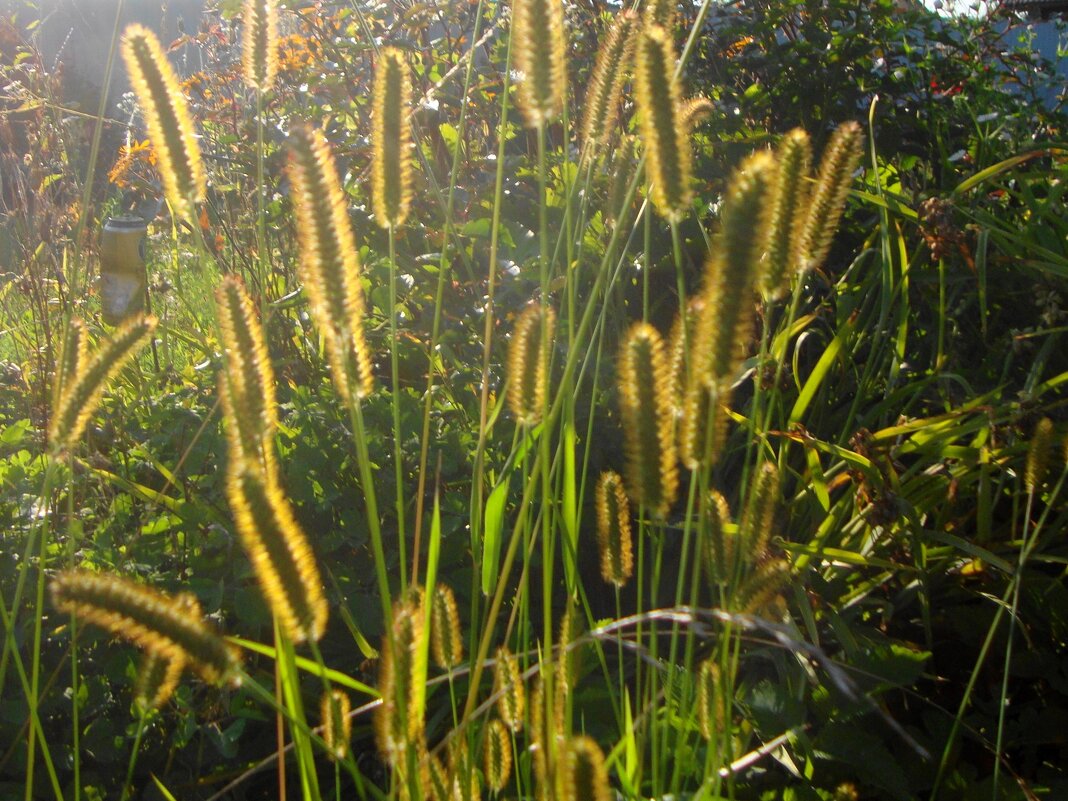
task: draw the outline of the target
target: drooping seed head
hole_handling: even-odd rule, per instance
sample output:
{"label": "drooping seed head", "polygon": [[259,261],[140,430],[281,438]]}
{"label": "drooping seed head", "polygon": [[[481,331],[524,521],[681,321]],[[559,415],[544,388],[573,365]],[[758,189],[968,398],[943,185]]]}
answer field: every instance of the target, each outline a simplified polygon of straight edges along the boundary
{"label": "drooping seed head", "polygon": [[512,37],[515,67],[524,76],[518,87],[518,101],[526,126],[536,128],[548,124],[562,111],[567,84],[566,65],[566,49],[563,10],[561,0],[512,0]]}
{"label": "drooping seed head", "polygon": [[163,707],[171,697],[177,686],[186,663],[183,658],[169,659],[156,653],[146,652],[143,656],[139,666],[134,693],[134,701],[138,708],[145,712]]}
{"label": "drooping seed head", "polygon": [[241,661],[238,651],[223,640],[186,599],[165,594],[157,590],[114,575],[95,574],[83,571],[65,571],[56,575],[50,585],[53,602],[57,609],[99,626],[142,647],[149,652],[169,660],[183,660],[209,683],[237,682]]}
{"label": "drooping seed head", "polygon": [[637,323],[630,329],[623,343],[619,360],[618,379],[628,467],[627,474],[630,497],[645,507],[652,516],[662,519],[666,516],[676,497],[678,486],[677,455],[674,441],[673,402],[670,394],[672,385],[663,341],[656,329],[645,323]]}
{"label": "drooping seed head", "polygon": [[626,584],[633,572],[633,556],[630,513],[628,501],[621,477],[612,470],[602,473],[597,484],[595,502],[596,506],[597,530],[602,576],[605,582],[621,587]]}
{"label": "drooping seed head", "polygon": [[351,702],[347,693],[337,689],[333,689],[329,692],[324,692],[321,698],[320,709],[323,739],[326,744],[330,758],[336,760],[343,760],[349,755],[351,739]]}
{"label": "drooping seed head", "polygon": [[483,770],[487,785],[493,793],[499,793],[504,789],[510,779],[512,764],[511,735],[504,723],[498,719],[493,719],[487,727],[483,742]]}
{"label": "drooping seed head", "polygon": [[277,0],[245,0],[242,18],[244,25],[242,48],[242,69],[245,82],[252,88],[264,92],[272,89],[278,66]]}
{"label": "drooping seed head", "polygon": [[595,740],[584,735],[567,740],[560,756],[560,768],[558,772],[558,785],[557,798],[561,801],[609,801],[613,798],[602,751]]}
{"label": "drooping seed head", "polygon": [[551,307],[543,307],[536,303],[528,306],[520,315],[516,323],[509,349],[509,390],[508,399],[513,413],[519,423],[528,426],[536,425],[542,418],[547,394],[549,350],[546,344],[551,345],[555,313]]}
{"label": "drooping seed head", "polygon": [[447,584],[438,584],[435,590],[432,612],[431,649],[436,665],[446,669],[452,669],[463,661],[463,641],[457,604],[453,592]]}
{"label": "drooping seed head", "polygon": [[722,735],[726,717],[720,683],[720,672],[718,666],[713,659],[709,658],[701,663],[698,670],[697,685],[697,718],[699,731],[706,741],[714,741]]}
{"label": "drooping seed head", "polygon": [[861,158],[862,130],[856,122],[848,122],[838,127],[832,136],[821,159],[816,184],[811,193],[806,220],[801,232],[797,249],[802,272],[817,269],[823,264],[842,214],[854,171]]}
{"label": "drooping seed head", "polygon": [[764,557],[771,534],[775,511],[779,498],[779,473],[775,465],[765,461],[753,476],[749,490],[747,502],[742,513],[739,525],[739,538],[740,556],[748,565],[760,560]]}
{"label": "drooping seed head", "polygon": [[681,220],[688,211],[692,194],[692,157],[689,139],[689,128],[682,116],[680,83],[675,77],[676,61],[673,44],[664,29],[648,25],[638,38],[634,82],[640,134],[646,155],[646,169],[654,207],[660,215],[673,222]]}
{"label": "drooping seed head", "polygon": [[769,300],[778,298],[788,289],[791,276],[797,269],[798,257],[796,250],[807,212],[807,190],[805,182],[811,167],[811,147],[808,135],[803,129],[796,128],[786,134],[777,151],[777,175],[770,200],[766,205],[765,212],[768,216],[765,226],[767,233],[767,243],[761,290]]}
{"label": "drooping seed head", "polygon": [[637,13],[627,9],[617,13],[599,49],[585,98],[585,112],[582,123],[580,140],[585,150],[587,158],[592,157],[600,150],[608,146],[618,124],[622,89],[628,75],[638,21]]}
{"label": "drooping seed head", "polygon": [[157,324],[156,317],[143,317],[129,321],[116,331],[112,338],[99,346],[90,359],[78,355],[79,368],[72,380],[65,381],[51,423],[49,437],[53,451],[60,451],[71,447],[82,435],[89,420],[98,407],[107,384],[123,367],[133,359],[154,332]]}
{"label": "drooping seed head", "polygon": [[690,131],[710,118],[714,110],[714,105],[710,99],[702,95],[696,95],[683,101],[680,108],[680,115],[688,131]]}
{"label": "drooping seed head", "polygon": [[321,577],[309,544],[281,488],[256,465],[238,462],[231,465],[227,494],[241,542],[252,563],[261,591],[286,634],[295,643],[318,640],[324,632],[328,616],[328,607],[323,593]]}
{"label": "drooping seed head", "polygon": [[1048,472],[1053,445],[1054,423],[1047,417],[1043,417],[1036,426],[1032,436],[1025,466],[1025,486],[1030,494],[1040,490]]}
{"label": "drooping seed head", "polygon": [[309,127],[298,127],[290,135],[288,173],[290,178],[300,246],[298,269],[314,315],[326,342],[334,382],[343,397],[365,398],[372,391],[373,379],[371,359],[363,334],[364,304],[359,275],[360,266],[345,199],[329,147],[321,132]]}
{"label": "drooping seed head", "polygon": [[494,668],[494,693],[497,697],[497,708],[499,716],[506,726],[513,731],[518,731],[523,727],[525,702],[525,692],[521,677],[517,658],[505,647],[499,647],[496,653]]}
{"label": "drooping seed head", "polygon": [[395,48],[382,48],[375,75],[372,137],[373,153],[372,204],[376,221],[383,228],[401,226],[408,215],[411,197],[411,136],[408,121],[411,104],[411,84],[408,66],[401,51]]}
{"label": "drooping seed head", "polygon": [[194,205],[206,195],[206,180],[194,128],[176,76],[155,34],[141,25],[133,24],[124,29],[122,52],[138,103],[144,114],[150,139],[158,159],[158,166],[167,200],[175,214],[188,220],[194,219]]}

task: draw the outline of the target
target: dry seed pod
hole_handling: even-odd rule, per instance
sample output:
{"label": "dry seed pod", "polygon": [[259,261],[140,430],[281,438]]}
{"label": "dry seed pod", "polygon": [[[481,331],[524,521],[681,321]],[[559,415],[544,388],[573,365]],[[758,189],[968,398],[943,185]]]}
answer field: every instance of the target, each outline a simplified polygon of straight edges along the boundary
{"label": "dry seed pod", "polygon": [[242,17],[244,28],[242,47],[242,68],[245,84],[264,93],[272,88],[278,67],[278,28],[276,0],[245,0]]}
{"label": "dry seed pod", "polygon": [[580,139],[588,157],[594,156],[597,151],[607,147],[618,124],[620,100],[624,84],[629,70],[638,19],[636,13],[628,9],[619,12],[613,21],[599,49],[585,98],[585,114],[583,120]]}
{"label": "dry seed pod", "polygon": [[168,202],[175,214],[188,220],[194,219],[194,204],[204,198],[206,191],[206,179],[192,122],[176,76],[154,33],[140,25],[134,24],[125,28],[122,51],[132,85],[145,118],[150,139],[157,155],[159,171]]}
{"label": "dry seed pod", "polygon": [[760,560],[764,555],[770,539],[775,510],[779,497],[779,473],[775,465],[765,461],[753,477],[749,490],[747,503],[742,513],[739,525],[740,555],[746,563],[751,564]]}
{"label": "dry seed pod", "polygon": [[645,29],[638,38],[635,74],[635,90],[641,137],[647,157],[646,168],[654,207],[660,215],[673,222],[681,220],[688,211],[691,199],[692,157],[689,139],[690,131],[682,116],[679,82],[675,79],[676,58],[671,40],[662,28],[654,26]]}
{"label": "dry seed pod", "polygon": [[411,84],[408,67],[400,50],[389,47],[381,49],[375,75],[372,136],[373,154],[372,205],[377,223],[384,228],[397,227],[403,224],[408,214],[411,198],[412,173],[410,156],[411,136],[408,121],[411,104]]}
{"label": "dry seed pod", "polygon": [[770,201],[766,207],[767,246],[761,291],[769,299],[775,299],[789,289],[790,275],[796,268],[798,256],[796,250],[807,209],[807,190],[804,183],[811,168],[811,146],[806,132],[798,127],[786,134],[777,151],[777,178]]}
{"label": "dry seed pod", "polygon": [[759,565],[743,584],[737,597],[737,608],[742,612],[748,614],[759,614],[776,601],[782,588],[788,583],[792,570],[789,562],[782,559],[771,559]]}
{"label": "dry seed pod", "polygon": [[517,658],[505,647],[501,646],[496,652],[494,668],[494,693],[497,697],[497,708],[499,716],[506,726],[513,731],[519,731],[523,725],[525,698],[524,686],[522,682]]}
{"label": "dry seed pod", "polygon": [[611,470],[602,473],[597,484],[595,501],[597,521],[597,530],[602,576],[605,581],[622,588],[633,574],[633,556],[630,513],[628,501],[621,477]]}
{"label": "dry seed pod", "polygon": [[70,447],[81,437],[90,418],[98,407],[106,385],[138,352],[155,330],[157,322],[155,317],[145,317],[129,321],[117,330],[111,339],[100,346],[91,358],[78,357],[79,367],[77,374],[62,387],[57,407],[51,422],[49,437],[53,449],[57,451]]}
{"label": "dry seed pod", "polygon": [[547,393],[549,352],[543,346],[547,340],[551,346],[555,314],[552,308],[531,304],[521,314],[516,323],[509,349],[509,390],[508,399],[513,413],[519,423],[528,426],[536,425],[541,420]]}
{"label": "dry seed pod", "polygon": [[725,716],[720,688],[720,671],[714,660],[710,658],[701,663],[698,670],[697,687],[697,718],[699,731],[706,741],[711,741],[719,738],[724,729]]}
{"label": "dry seed pod", "polygon": [[149,652],[168,659],[183,659],[208,682],[239,681],[237,674],[241,665],[240,653],[227,643],[207,624],[199,613],[199,607],[192,608],[187,598],[170,596],[149,587],[112,575],[95,574],[82,571],[66,571],[57,574],[50,584],[50,590],[55,607],[99,626],[142,647]]}
{"label": "dry seed pod", "polygon": [[726,440],[728,418],[723,408],[730,395],[730,389],[698,381],[693,381],[684,395],[681,422],[679,429],[679,455],[684,465],[691,471],[716,464]]}
{"label": "dry seed pod", "polygon": [[406,749],[425,740],[422,720],[417,713],[422,707],[417,698],[418,693],[425,692],[425,688],[418,687],[417,658],[423,643],[423,612],[421,600],[415,597],[395,602],[390,633],[383,638],[379,676],[379,688],[383,702],[375,711],[374,726],[377,747],[388,763],[396,768],[405,762]]}
{"label": "dry seed pod", "polygon": [[351,732],[351,702],[349,696],[343,691],[335,689],[322,695],[320,709],[323,736],[330,758],[336,760],[344,760],[350,752]]}
{"label": "dry seed pod", "polygon": [[431,649],[435,663],[441,668],[452,669],[463,661],[463,643],[459,615],[454,594],[448,585],[438,584],[435,590],[432,612]]}
{"label": "dry seed pod", "polygon": [[806,271],[819,268],[827,255],[833,235],[838,226],[852,179],[852,175],[860,160],[862,131],[856,122],[848,122],[836,129],[823,154],[816,183],[811,195],[804,227],[801,232],[798,247],[800,269]]}
{"label": "dry seed pod", "polygon": [[512,0],[512,38],[515,68],[524,76],[518,87],[518,103],[527,127],[536,128],[545,125],[562,112],[567,80],[563,7],[560,0]]}
{"label": "dry seed pod", "polygon": [[1052,452],[1054,427],[1053,422],[1047,417],[1043,417],[1035,427],[1030,444],[1025,467],[1025,485],[1028,491],[1033,493],[1040,489],[1046,477]]}
{"label": "dry seed pod", "polygon": [[300,246],[299,272],[313,313],[326,341],[334,382],[343,398],[361,398],[371,394],[373,382],[371,359],[363,334],[364,303],[359,276],[359,258],[347,211],[347,204],[328,145],[321,132],[307,127],[299,127],[291,132],[288,171],[290,178]]}
{"label": "dry seed pod", "polygon": [[670,376],[663,342],[658,332],[649,324],[637,323],[629,331],[623,345],[619,361],[618,380],[621,398],[621,407],[628,462],[627,474],[630,496],[645,507],[653,517],[664,519],[675,500],[678,486],[677,456],[675,448]]}
{"label": "dry seed pod", "polygon": [[488,724],[483,742],[483,770],[487,785],[493,793],[500,793],[507,784],[511,774],[512,762],[511,737],[508,728],[498,719],[494,719]]}
{"label": "dry seed pod", "polygon": [[286,634],[295,643],[318,640],[324,632],[328,616],[328,607],[322,589],[322,581],[310,547],[281,488],[258,468],[248,464],[237,463],[232,465],[227,487],[229,501],[241,541],[253,565],[260,588]]}
{"label": "dry seed pod", "polygon": [[560,756],[560,769],[558,773],[558,785],[557,798],[561,801],[611,801],[612,795],[603,754],[596,742],[590,737],[582,736],[573,738],[567,741]]}
{"label": "dry seed pod", "polygon": [[703,553],[707,575],[711,583],[725,583],[733,580],[736,568],[737,546],[735,537],[726,531],[726,525],[730,520],[731,515],[729,505],[725,497],[716,490],[710,490],[707,496],[704,512],[707,528],[702,544]]}

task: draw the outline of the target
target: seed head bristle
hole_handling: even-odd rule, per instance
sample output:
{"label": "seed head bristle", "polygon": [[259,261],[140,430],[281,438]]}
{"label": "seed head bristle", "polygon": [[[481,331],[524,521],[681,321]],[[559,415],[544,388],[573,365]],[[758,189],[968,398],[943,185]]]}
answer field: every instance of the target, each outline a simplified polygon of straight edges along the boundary
{"label": "seed head bristle", "polygon": [[548,351],[542,347],[546,339],[543,329],[548,329],[548,340],[551,344],[555,313],[551,307],[543,307],[535,303],[529,305],[520,315],[516,323],[509,349],[509,380],[510,384],[508,398],[513,414],[521,425],[532,426],[540,422],[545,404],[548,380]]}
{"label": "seed head bristle", "polygon": [[498,714],[506,726],[513,731],[518,731],[524,726],[525,692],[520,673],[518,660],[507,648],[502,646],[496,651],[494,669],[494,693],[497,697],[497,706]]}
{"label": "seed head bristle", "polygon": [[638,37],[634,82],[640,134],[646,154],[646,169],[654,207],[660,215],[673,222],[679,222],[688,211],[691,199],[692,157],[689,136],[690,129],[683,118],[680,85],[675,76],[676,60],[673,44],[664,29],[656,26],[647,26]]}
{"label": "seed head bristle", "polygon": [[411,82],[408,67],[401,51],[395,48],[382,48],[375,75],[372,136],[373,154],[372,203],[376,221],[383,228],[402,226],[408,214],[412,194],[411,145],[411,135],[408,120],[411,104]]}
{"label": "seed head bristle", "polygon": [[713,741],[720,737],[724,729],[725,713],[720,684],[720,672],[718,666],[713,659],[709,658],[701,663],[698,670],[697,685],[697,716],[699,732],[706,741]]}
{"label": "seed head bristle", "polygon": [[618,123],[622,90],[629,71],[638,20],[637,13],[627,9],[617,13],[599,49],[585,98],[585,109],[580,137],[588,159],[609,145]]}
{"label": "seed head bristle", "polygon": [[797,269],[798,255],[795,251],[807,209],[807,189],[804,183],[811,169],[811,147],[808,134],[798,127],[785,135],[777,151],[777,176],[770,200],[766,205],[765,212],[768,216],[764,227],[767,232],[767,243],[761,291],[768,300],[776,299],[788,290],[791,276]]}
{"label": "seed head bristle", "polygon": [[244,25],[242,56],[242,69],[245,82],[252,88],[264,92],[268,91],[272,88],[278,67],[278,41],[277,0],[245,0],[242,17]]}
{"label": "seed head bristle", "polygon": [[423,608],[420,594],[413,594],[406,598],[397,600],[394,605],[390,631],[383,639],[379,677],[379,690],[383,701],[374,714],[374,728],[377,747],[387,762],[395,768],[402,768],[406,762],[405,755],[409,747],[425,742],[423,723],[417,712],[423,708],[416,696],[426,688],[418,686],[417,664],[423,641]]}
{"label": "seed head bristle", "polygon": [[764,557],[770,537],[779,493],[779,471],[771,462],[764,462],[754,475],[749,490],[748,498],[739,523],[739,537],[740,555],[747,564],[758,562]]}
{"label": "seed head bristle", "polygon": [[357,248],[348,216],[346,200],[329,147],[321,132],[309,127],[298,127],[290,135],[288,173],[290,178],[300,246],[299,272],[314,315],[326,341],[333,379],[343,398],[363,398],[371,393],[373,384],[372,363],[363,333],[364,305]]}
{"label": "seed head bristle", "polygon": [[512,0],[512,38],[515,66],[524,76],[518,87],[518,103],[527,127],[536,128],[548,124],[562,111],[567,83],[563,6],[560,0]]}
{"label": "seed head bristle", "polygon": [[801,270],[806,272],[820,267],[825,259],[842,214],[854,171],[861,158],[862,130],[856,122],[848,122],[838,127],[831,137],[821,160],[815,186],[811,193],[805,223],[801,231],[797,248]]}
{"label": "seed head bristle", "polygon": [[170,660],[184,660],[208,682],[239,681],[237,673],[241,665],[240,653],[223,640],[203,619],[198,606],[194,607],[182,596],[171,596],[154,589],[114,575],[95,574],[83,571],[65,571],[56,575],[49,586],[55,608],[99,626],[142,647],[149,652]]}
{"label": "seed head bristle", "polygon": [[597,484],[595,501],[596,507],[598,543],[600,551],[601,573],[605,582],[621,587],[625,585],[633,573],[633,556],[630,511],[628,501],[621,477],[612,470],[602,473]]}
{"label": "seed head bristle", "polygon": [[88,331],[85,322],[79,318],[71,318],[62,347],[62,351],[56,365],[53,399],[57,404],[65,389],[76,377],[81,366],[85,364],[88,347]]}
{"label": "seed head bristle", "polygon": [[448,585],[438,584],[435,591],[432,613],[431,648],[435,663],[441,668],[452,669],[463,661],[463,642],[458,609],[454,594]]}
{"label": "seed head bristle", "polygon": [[194,205],[206,195],[206,179],[194,128],[176,76],[155,34],[141,25],[133,24],[125,28],[122,51],[132,85],[145,118],[150,139],[157,157],[159,170],[167,200],[175,214],[188,220],[195,219]]}
{"label": "seed head bristle", "polygon": [[228,498],[242,544],[250,558],[262,592],[282,628],[293,642],[317,641],[325,631],[328,615],[328,606],[323,593],[321,577],[309,544],[295,517],[283,491],[272,476],[265,475],[258,466],[240,462],[232,464],[227,486]]}
{"label": "seed head bristle", "polygon": [[645,323],[636,323],[629,331],[623,344],[619,361],[618,380],[628,465],[627,475],[629,496],[644,506],[654,518],[664,519],[675,500],[678,487],[677,455],[674,440],[674,423],[670,376],[663,342],[657,330]]}
{"label": "seed head bristle", "polygon": [[330,758],[336,760],[343,760],[349,755],[351,739],[351,702],[347,693],[337,689],[333,689],[329,692],[324,692],[321,698],[320,711],[323,736]]}
{"label": "seed head bristle", "polygon": [[707,577],[712,584],[724,584],[733,580],[735,574],[737,553],[736,535],[727,531],[726,526],[731,521],[731,511],[726,498],[716,490],[709,490],[703,511],[706,521],[705,537],[702,541],[702,549]]}
{"label": "seed head bristle", "polygon": [[492,719],[489,724],[484,735],[483,746],[483,770],[487,785],[493,793],[499,793],[504,789],[510,779],[512,764],[511,735],[504,723],[498,719]]}
{"label": "seed head bristle", "polygon": [[1025,486],[1030,493],[1034,493],[1040,489],[1047,476],[1053,447],[1054,424],[1050,418],[1044,416],[1036,425],[1031,439],[1025,467]]}
{"label": "seed head bristle", "polygon": [[138,352],[155,330],[157,322],[155,317],[144,317],[129,321],[116,331],[110,340],[99,346],[91,358],[78,357],[79,368],[72,380],[65,382],[50,427],[49,437],[53,450],[58,451],[71,447],[81,437],[90,418],[98,407],[107,384]]}
{"label": "seed head bristle", "polygon": [[561,801],[609,801],[613,798],[602,751],[592,738],[584,736],[567,739],[560,756],[557,797]]}
{"label": "seed head bristle", "polygon": [[646,26],[658,26],[670,31],[675,23],[676,0],[647,0],[644,9],[644,22]]}

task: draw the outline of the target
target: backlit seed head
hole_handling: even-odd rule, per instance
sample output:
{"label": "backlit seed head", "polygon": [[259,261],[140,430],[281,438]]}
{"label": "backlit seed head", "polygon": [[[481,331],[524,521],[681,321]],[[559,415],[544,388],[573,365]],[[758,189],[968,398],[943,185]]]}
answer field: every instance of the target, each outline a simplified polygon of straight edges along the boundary
{"label": "backlit seed head", "polygon": [[502,722],[513,731],[519,731],[523,726],[525,703],[525,692],[520,673],[518,660],[506,647],[499,647],[496,653],[494,668],[494,693],[497,697],[497,709]]}
{"label": "backlit seed head", "polygon": [[842,214],[854,171],[861,158],[862,130],[856,122],[848,122],[836,129],[827,146],[821,160],[816,184],[811,194],[804,226],[800,233],[798,248],[801,271],[819,269],[825,259]]}
{"label": "backlit seed head", "polygon": [[706,572],[710,582],[714,584],[724,584],[733,580],[736,569],[736,560],[738,551],[736,535],[728,532],[726,527],[731,519],[731,512],[726,498],[716,490],[709,490],[703,511],[706,522],[705,535],[702,541],[702,550]]}
{"label": "backlit seed head", "polygon": [[742,612],[748,614],[759,614],[775,604],[779,599],[780,590],[789,582],[792,571],[790,563],[782,559],[771,559],[762,563],[751,573],[742,586],[737,598],[737,608]]}
{"label": "backlit seed head", "polygon": [[426,692],[418,677],[418,656],[424,644],[422,596],[417,593],[395,602],[390,630],[383,639],[378,683],[382,701],[375,714],[374,725],[377,748],[388,763],[396,768],[404,763],[407,747],[425,742],[425,731],[419,712],[424,707],[418,700],[418,695]]}
{"label": "backlit seed head", "polygon": [[637,13],[627,9],[617,13],[599,49],[585,98],[585,112],[582,123],[580,139],[588,157],[592,157],[600,150],[608,146],[618,124],[622,89],[628,75],[638,21]]}
{"label": "backlit seed head", "polygon": [[697,685],[697,718],[699,731],[706,741],[712,741],[720,737],[723,731],[726,717],[720,683],[720,672],[716,663],[710,658],[701,663],[698,670]]}
{"label": "backlit seed head", "polygon": [[740,554],[745,563],[751,564],[763,558],[770,538],[776,506],[779,499],[779,471],[771,462],[764,462],[754,475],[750,486],[747,502],[742,514],[739,526]]}
{"label": "backlit seed head", "polygon": [[176,76],[155,34],[141,25],[134,24],[125,28],[122,51],[132,85],[145,118],[150,139],[158,160],[158,167],[168,202],[175,214],[188,220],[194,219],[194,204],[203,199],[206,193],[206,180],[194,128]]}
{"label": "backlit seed head", "polygon": [[372,203],[376,220],[382,228],[401,226],[408,215],[411,197],[411,137],[408,119],[411,108],[411,84],[408,66],[401,51],[395,48],[382,48],[375,75],[372,136],[373,154]]}
{"label": "backlit seed head", "polygon": [[320,131],[307,127],[298,127],[291,132],[288,167],[300,246],[298,270],[308,296],[313,314],[326,342],[334,382],[343,398],[362,398],[370,394],[373,386],[372,363],[363,333],[364,305],[356,244],[348,216],[347,205],[328,144]]}
{"label": "backlit seed head", "polygon": [[458,610],[454,594],[448,585],[438,584],[435,590],[432,614],[431,649],[435,663],[441,668],[452,669],[463,661],[463,641]]}
{"label": "backlit seed head", "polygon": [[718,461],[726,440],[728,417],[724,410],[730,394],[729,387],[722,387],[695,380],[689,386],[684,397],[681,422],[679,429],[679,455],[684,465],[691,471],[699,470],[703,466],[712,466]]}
{"label": "backlit seed head", "polygon": [[53,400],[58,406],[58,401],[64,390],[76,377],[81,366],[85,364],[88,345],[88,332],[85,322],[79,318],[71,318],[62,347],[62,351],[56,367],[54,386]]}
{"label": "backlit seed head", "polygon": [[646,26],[658,26],[670,30],[674,24],[676,8],[676,0],[646,0],[644,8],[644,21]]}
{"label": "backlit seed head", "polygon": [[[70,447],[81,437],[89,420],[98,407],[107,384],[128,362],[132,360],[154,332],[157,324],[156,317],[144,317],[129,321],[116,331],[112,338],[99,346],[91,358],[87,359],[82,355],[77,355],[78,369],[72,380],[65,380],[50,426],[49,438],[54,451],[60,451]],[[82,351],[83,346],[78,343],[77,348]]]}
{"label": "backlit seed head", "polygon": [[612,795],[603,754],[596,742],[590,737],[582,736],[569,739],[563,746],[558,774],[558,787],[557,796],[560,801],[611,801]]}
{"label": "backlit seed head", "polygon": [[328,607],[323,593],[321,577],[309,544],[295,517],[288,501],[273,477],[265,475],[258,466],[240,462],[232,464],[227,486],[228,498],[242,544],[250,558],[261,590],[282,628],[294,643],[319,639],[324,632],[328,616]]}
{"label": "backlit seed head", "polygon": [[653,517],[664,519],[675,500],[678,487],[677,457],[674,440],[672,385],[663,341],[656,329],[645,323],[637,323],[629,331],[623,344],[619,360],[618,379],[628,467],[627,474],[630,497],[644,506]]}
{"label": "backlit seed head", "polygon": [[714,105],[710,99],[700,94],[684,100],[680,108],[680,115],[689,132],[710,118],[714,110]]}
{"label": "backlit seed head", "polygon": [[512,0],[512,37],[515,67],[524,77],[518,86],[518,103],[527,127],[538,128],[550,122],[562,111],[567,83],[563,6],[560,0]]}
{"label": "backlit seed head", "polygon": [[635,159],[636,141],[634,135],[626,134],[622,138],[612,158],[610,171],[611,181],[605,204],[604,217],[610,224],[617,224],[628,215],[630,208],[624,206],[627,191],[634,176],[636,165]]}
{"label": "backlit seed head", "polygon": [[143,656],[138,671],[134,694],[135,704],[144,712],[154,709],[159,709],[167,703],[177,686],[185,666],[185,660],[181,658],[169,659],[156,653],[146,652]]}
{"label": "backlit seed head", "polygon": [[512,763],[511,736],[507,727],[498,719],[493,719],[487,727],[483,742],[483,770],[487,785],[493,793],[500,793],[507,784],[511,774]]}
{"label": "backlit seed head", "polygon": [[776,299],[789,289],[791,275],[797,269],[798,259],[797,249],[807,210],[807,190],[805,182],[811,167],[811,146],[808,135],[803,129],[797,128],[785,134],[776,154],[778,164],[777,175],[770,200],[766,205],[765,212],[768,216],[765,226],[767,233],[767,245],[761,290],[767,299]]}
{"label": "backlit seed head", "polygon": [[169,660],[184,660],[209,683],[239,682],[238,672],[241,665],[240,653],[227,643],[205,621],[199,611],[182,596],[175,597],[114,575],[95,574],[83,571],[65,571],[56,575],[49,586],[53,601],[57,609],[99,626],[142,647],[148,652]]}
{"label": "backlit seed head", "polygon": [[605,582],[621,587],[626,584],[633,573],[633,555],[630,512],[628,501],[621,477],[612,470],[602,473],[597,484],[595,501],[596,507],[598,543],[600,552],[601,573]]}
{"label": "backlit seed head", "polygon": [[691,298],[675,317],[669,335],[668,341],[670,362],[669,367],[673,382],[672,396],[676,403],[676,413],[681,414],[685,404],[686,389],[689,384],[695,346],[694,339],[697,321],[700,316],[704,303],[702,295],[698,294]]}
{"label": "backlit seed head", "polygon": [[1054,423],[1047,417],[1043,417],[1035,427],[1030,444],[1025,467],[1025,486],[1029,492],[1033,493],[1040,489],[1048,472],[1053,445]]}
{"label": "backlit seed head", "polygon": [[272,88],[278,67],[278,26],[276,0],[245,0],[242,17],[244,25],[242,48],[242,69],[245,82],[251,87],[260,91],[268,91]]}
{"label": "backlit seed head", "polygon": [[351,736],[351,702],[349,696],[343,691],[335,689],[323,694],[321,698],[320,709],[322,729],[322,736],[331,759],[342,760],[346,758],[350,750]]}
{"label": "backlit seed head", "polygon": [[541,420],[545,405],[548,381],[548,364],[555,314],[551,307],[543,307],[536,303],[530,305],[520,314],[513,333],[509,351],[509,406],[520,425],[534,426]]}
{"label": "backlit seed head", "polygon": [[634,86],[641,138],[647,156],[646,167],[654,207],[660,215],[673,222],[681,220],[688,211],[692,194],[692,157],[690,143],[690,130],[683,117],[679,82],[675,77],[676,59],[672,42],[663,28],[648,25],[638,38]]}

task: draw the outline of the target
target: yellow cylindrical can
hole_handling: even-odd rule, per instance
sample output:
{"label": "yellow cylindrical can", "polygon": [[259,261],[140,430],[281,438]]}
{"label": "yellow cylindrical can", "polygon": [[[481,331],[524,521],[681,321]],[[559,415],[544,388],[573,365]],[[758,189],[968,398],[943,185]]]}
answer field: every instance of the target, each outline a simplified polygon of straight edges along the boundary
{"label": "yellow cylindrical can", "polygon": [[103,228],[100,245],[100,291],[103,321],[111,325],[116,325],[142,311],[145,304],[145,291],[147,283],[147,273],[145,261],[145,240],[148,222],[131,214],[107,218]]}

